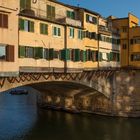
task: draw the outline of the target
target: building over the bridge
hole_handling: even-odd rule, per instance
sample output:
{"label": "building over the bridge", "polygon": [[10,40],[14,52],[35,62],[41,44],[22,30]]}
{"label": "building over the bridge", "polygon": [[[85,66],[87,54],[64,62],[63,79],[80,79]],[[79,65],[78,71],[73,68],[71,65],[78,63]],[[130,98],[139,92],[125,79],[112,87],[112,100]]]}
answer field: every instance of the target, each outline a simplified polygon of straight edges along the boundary
{"label": "building over the bridge", "polygon": [[[65,4],[55,0],[1,0],[0,5],[0,66],[1,76],[11,75],[11,73],[16,76],[20,72],[44,72],[51,71],[52,68],[58,71],[73,71],[90,70],[94,69],[103,68],[120,67],[120,61],[122,66],[139,66],[140,40],[139,42],[140,31],[138,26],[138,19],[130,13],[128,18],[116,18],[110,17],[106,19],[102,17],[99,13],[80,7],[73,6]],[[119,56],[121,51],[121,57]]]}

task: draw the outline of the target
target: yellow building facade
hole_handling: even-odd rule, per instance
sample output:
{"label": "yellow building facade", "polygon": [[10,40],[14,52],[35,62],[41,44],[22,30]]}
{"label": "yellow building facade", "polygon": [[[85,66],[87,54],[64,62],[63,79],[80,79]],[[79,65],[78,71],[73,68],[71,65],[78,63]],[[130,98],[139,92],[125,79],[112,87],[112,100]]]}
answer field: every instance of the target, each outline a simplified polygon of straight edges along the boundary
{"label": "yellow building facade", "polygon": [[19,13],[18,9],[17,9],[19,5],[18,5],[19,3],[17,1],[13,0],[1,0],[0,3],[0,76],[17,76],[19,71],[18,62],[18,18],[17,14]]}

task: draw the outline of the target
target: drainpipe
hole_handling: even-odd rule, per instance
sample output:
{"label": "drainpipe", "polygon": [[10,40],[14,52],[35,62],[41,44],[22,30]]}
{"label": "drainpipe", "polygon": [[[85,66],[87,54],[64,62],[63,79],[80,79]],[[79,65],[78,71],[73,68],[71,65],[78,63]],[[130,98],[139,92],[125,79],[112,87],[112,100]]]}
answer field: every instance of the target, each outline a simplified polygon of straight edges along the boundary
{"label": "drainpipe", "polygon": [[97,36],[98,42],[98,60],[97,69],[99,69],[99,46],[100,48],[99,43],[99,15],[98,18],[97,28],[97,32],[98,38]]}
{"label": "drainpipe", "polygon": [[129,15],[128,16],[128,68],[130,63],[129,60],[129,51],[130,49],[129,48],[130,46],[129,41],[130,43],[129,39],[130,35],[129,30],[130,26],[129,28],[130,24],[129,25],[130,20]]}
{"label": "drainpipe", "polygon": [[[64,25],[64,48],[66,51],[67,47],[67,27],[68,26]],[[67,73],[67,60],[65,58],[64,63],[64,73]]]}

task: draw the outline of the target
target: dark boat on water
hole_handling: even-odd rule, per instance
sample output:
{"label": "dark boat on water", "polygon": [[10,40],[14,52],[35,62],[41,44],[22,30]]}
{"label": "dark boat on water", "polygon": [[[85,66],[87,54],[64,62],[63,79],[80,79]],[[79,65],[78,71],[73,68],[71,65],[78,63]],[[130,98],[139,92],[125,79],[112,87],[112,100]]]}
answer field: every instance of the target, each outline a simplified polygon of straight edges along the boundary
{"label": "dark boat on water", "polygon": [[9,94],[14,95],[27,95],[28,93],[28,91],[27,90],[19,89],[17,90],[13,90],[9,92]]}

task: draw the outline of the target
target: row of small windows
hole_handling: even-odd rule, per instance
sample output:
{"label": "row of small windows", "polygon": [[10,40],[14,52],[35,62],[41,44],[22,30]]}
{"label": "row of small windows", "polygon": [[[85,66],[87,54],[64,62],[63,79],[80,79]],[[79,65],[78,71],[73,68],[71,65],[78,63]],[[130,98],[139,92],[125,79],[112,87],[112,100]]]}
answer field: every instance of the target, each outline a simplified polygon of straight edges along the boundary
{"label": "row of small windows", "polygon": [[120,39],[111,38],[106,36],[100,35],[99,36],[99,40],[102,41],[114,44],[119,45],[120,43]]}
{"label": "row of small windows", "polygon": [[[23,30],[29,32],[34,32],[34,22],[29,20],[24,19],[20,19],[19,26],[20,24],[20,30]],[[84,38],[95,39],[97,40],[98,38],[98,34],[94,33],[96,32],[82,31],[80,28],[78,31],[78,39],[82,39],[81,40]],[[115,44],[120,44],[120,40],[118,39],[116,39],[100,35],[99,36],[99,40],[102,41]],[[43,23],[40,23],[40,34],[48,35],[48,25]],[[53,35],[56,36],[61,36],[61,28],[57,27],[53,27]],[[75,36],[75,29],[72,27],[70,27],[69,30],[69,36],[72,38],[76,37]]]}
{"label": "row of small windows", "polygon": [[140,44],[140,38],[136,38],[138,39],[131,39],[130,42],[132,44]]}
{"label": "row of small windows", "polygon": [[[42,59],[51,60],[55,59],[59,59],[63,61],[71,60],[72,61],[76,62],[83,61],[81,62],[92,61],[104,61],[104,54],[101,52],[97,53],[99,52],[95,50],[86,49],[88,50],[72,49],[55,50],[53,48],[45,49],[47,48],[39,47],[35,47],[23,46],[19,46],[19,58],[27,58]],[[119,61],[119,53],[111,52],[110,53],[106,53],[107,58],[106,61]]]}
{"label": "row of small windows", "polygon": [[140,54],[139,53],[137,54],[132,54],[131,57],[131,61],[140,61]]}

